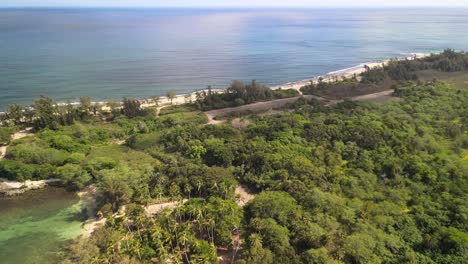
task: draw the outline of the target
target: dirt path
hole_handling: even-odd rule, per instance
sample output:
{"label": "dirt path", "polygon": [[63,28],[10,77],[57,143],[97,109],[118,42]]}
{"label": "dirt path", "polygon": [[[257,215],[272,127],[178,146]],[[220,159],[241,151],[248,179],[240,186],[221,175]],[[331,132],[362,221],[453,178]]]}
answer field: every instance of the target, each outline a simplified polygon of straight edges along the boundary
{"label": "dirt path", "polygon": [[[35,135],[31,132],[32,128],[26,128],[26,129],[19,131],[15,133],[11,136],[11,141],[15,140],[30,136],[31,136]],[[6,154],[8,146],[9,145],[4,145],[6,146],[0,146],[0,160],[4,158]]]}
{"label": "dirt path", "polygon": [[288,104],[293,103],[302,98],[311,99],[315,99],[323,101],[327,101],[327,99],[320,97],[312,95],[302,95],[304,96],[299,96],[288,98],[274,100],[270,101],[260,102],[234,107],[218,109],[213,110],[205,112],[208,118],[208,124],[219,124],[225,122],[222,120],[216,120],[215,117],[222,117],[227,115],[231,113],[237,113],[249,111],[256,112],[269,110],[271,109],[283,107]]}
{"label": "dirt path", "polygon": [[[218,120],[215,118],[226,116],[232,113],[239,113],[248,111],[257,112],[271,110],[271,109],[283,107],[288,104],[295,102],[301,98],[310,99],[314,99],[322,101],[326,103],[326,106],[331,106],[344,101],[342,100],[329,100],[325,98],[317,96],[311,95],[303,95],[294,97],[263,102],[259,102],[241,106],[237,107],[233,107],[227,108],[217,109],[205,112],[208,118],[208,124],[217,124],[224,123],[226,120]],[[349,98],[350,100],[355,101],[363,101],[384,102],[396,97],[392,97],[394,90],[385,90],[385,91],[364,95]]]}
{"label": "dirt path", "polygon": [[160,116],[161,109],[162,109],[169,106],[171,105],[166,105],[164,106],[157,106],[155,110],[155,116],[158,117]]}
{"label": "dirt path", "polygon": [[375,101],[380,102],[382,98],[383,99],[391,97],[395,98],[395,97],[391,95],[394,93],[394,90],[385,90],[385,91],[369,94],[360,96],[356,96],[351,98],[352,101]]}

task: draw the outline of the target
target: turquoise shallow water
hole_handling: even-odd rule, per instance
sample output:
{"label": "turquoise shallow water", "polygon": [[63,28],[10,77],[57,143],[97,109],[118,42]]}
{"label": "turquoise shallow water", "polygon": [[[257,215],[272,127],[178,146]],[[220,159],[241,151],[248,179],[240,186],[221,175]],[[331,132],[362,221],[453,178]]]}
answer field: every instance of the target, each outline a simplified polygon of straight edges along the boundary
{"label": "turquoise shallow water", "polygon": [[31,191],[20,196],[9,198],[0,198],[0,263],[5,264],[30,264],[57,263],[63,253],[63,248],[67,242],[79,236],[81,229],[81,223],[77,219],[77,215],[81,209],[80,201],[76,194],[67,192],[63,189],[57,188],[46,188],[46,189]]}
{"label": "turquoise shallow water", "polygon": [[145,10],[85,9],[4,9],[0,11],[0,110],[14,102],[29,104],[40,95],[48,95],[62,101],[67,99],[74,100],[79,96],[90,95],[96,100],[119,99],[125,96],[141,97],[164,94],[169,88],[181,93],[210,86],[222,88],[234,79],[247,80],[255,79],[266,84],[273,85],[304,79],[366,62],[400,56],[414,52],[434,52],[449,48],[468,50],[468,9],[305,9],[275,10],[269,9],[245,10],[149,9]]}

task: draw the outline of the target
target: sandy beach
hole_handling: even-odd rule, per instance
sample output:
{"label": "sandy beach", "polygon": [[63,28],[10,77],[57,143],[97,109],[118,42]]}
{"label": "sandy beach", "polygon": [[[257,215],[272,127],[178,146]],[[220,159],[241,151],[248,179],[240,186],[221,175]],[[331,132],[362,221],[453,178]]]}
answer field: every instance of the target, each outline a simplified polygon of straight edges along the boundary
{"label": "sandy beach", "polygon": [[[359,75],[366,71],[366,66],[372,69],[377,67],[381,67],[392,60],[410,60],[422,58],[430,56],[432,54],[422,53],[412,53],[411,56],[397,58],[359,64],[355,66],[327,73],[326,75],[314,77],[307,79],[269,87],[272,89],[292,89],[297,90],[301,95],[300,88],[311,83],[312,82],[317,83],[320,78],[323,78],[323,82],[330,82],[336,79],[350,78],[356,75]],[[172,105],[180,105],[192,102],[196,100],[196,92],[178,95],[172,101],[168,98],[163,96],[159,98],[158,106],[161,107]],[[156,106],[152,100],[153,99],[144,99],[140,100],[142,108],[152,107]],[[219,93],[226,91],[223,89],[214,89],[211,91]]]}
{"label": "sandy beach", "polygon": [[410,60],[422,58],[430,56],[430,54],[422,53],[413,53],[412,56],[405,57],[385,60],[381,61],[370,62],[361,64],[348,68],[331,72],[325,75],[315,77],[308,79],[288,83],[271,87],[272,90],[279,89],[292,89],[296,90],[300,92],[300,88],[309,84],[312,82],[316,84],[321,77],[323,82],[331,82],[337,79],[350,78],[356,75],[357,76],[366,71],[366,66],[371,69],[385,65],[392,60]]}

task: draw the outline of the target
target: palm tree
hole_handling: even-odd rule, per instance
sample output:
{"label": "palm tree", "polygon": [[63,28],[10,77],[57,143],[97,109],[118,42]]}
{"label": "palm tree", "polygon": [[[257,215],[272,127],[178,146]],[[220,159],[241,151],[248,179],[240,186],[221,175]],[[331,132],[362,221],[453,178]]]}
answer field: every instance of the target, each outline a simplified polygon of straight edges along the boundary
{"label": "palm tree", "polygon": [[199,193],[200,196],[201,193],[201,188],[203,184],[201,180],[197,180],[196,185],[197,185],[197,189]]}
{"label": "palm tree", "polygon": [[204,225],[206,226],[206,231],[207,229],[208,236],[212,244],[214,244],[214,228],[216,224],[215,219],[210,215],[208,215],[205,219]]}
{"label": "palm tree", "polygon": [[190,200],[191,195],[192,187],[189,183],[188,184],[187,182],[184,186],[184,191],[187,195],[188,194]]}
{"label": "palm tree", "polygon": [[179,239],[183,246],[184,250],[183,250],[186,261],[190,264],[190,261],[188,257],[188,249],[187,242],[195,240],[192,236],[190,231],[191,229],[190,222],[188,222],[183,225],[182,224],[182,229],[180,233]]}

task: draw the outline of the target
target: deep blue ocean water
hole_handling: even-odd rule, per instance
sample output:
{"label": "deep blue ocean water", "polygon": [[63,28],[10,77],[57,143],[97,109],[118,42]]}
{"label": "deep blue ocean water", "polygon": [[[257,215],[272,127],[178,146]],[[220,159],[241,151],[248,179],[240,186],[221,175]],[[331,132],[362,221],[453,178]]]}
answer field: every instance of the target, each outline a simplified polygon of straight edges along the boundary
{"label": "deep blue ocean water", "polygon": [[149,9],[145,10],[91,9],[0,9],[0,111],[12,103],[30,104],[34,98],[43,95],[51,96],[60,101],[73,100],[80,96],[91,96],[94,100],[119,99],[125,96],[141,98],[153,95],[164,95],[168,88],[183,93],[211,85],[216,88],[223,88],[233,80],[255,80],[271,85],[304,79],[366,62],[402,56],[414,52],[437,52],[447,48],[468,50],[468,9],[283,9],[243,10]]}

